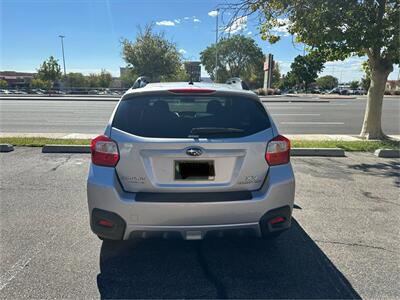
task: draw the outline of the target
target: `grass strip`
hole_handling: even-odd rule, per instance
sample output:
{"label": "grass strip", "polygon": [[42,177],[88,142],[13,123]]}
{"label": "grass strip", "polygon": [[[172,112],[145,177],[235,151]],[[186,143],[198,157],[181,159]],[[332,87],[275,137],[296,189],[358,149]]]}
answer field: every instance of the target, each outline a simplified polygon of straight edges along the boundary
{"label": "grass strip", "polygon": [[378,149],[400,149],[400,141],[387,140],[377,141],[361,141],[363,140],[357,141],[316,141],[296,140],[292,140],[292,148],[340,148],[346,151],[372,152]]}
{"label": "grass strip", "polygon": [[46,144],[69,145],[90,145],[90,139],[58,139],[54,138],[36,137],[0,137],[0,144],[11,144],[15,146],[43,147]]}
{"label": "grass strip", "polygon": [[[297,140],[292,140],[292,148],[340,148],[346,151],[351,151],[372,152],[378,149],[400,149],[400,141],[387,140],[379,141],[319,141]],[[39,137],[0,137],[0,143],[11,144],[15,146],[41,147],[47,144],[74,145],[90,145],[90,139],[59,139]]]}

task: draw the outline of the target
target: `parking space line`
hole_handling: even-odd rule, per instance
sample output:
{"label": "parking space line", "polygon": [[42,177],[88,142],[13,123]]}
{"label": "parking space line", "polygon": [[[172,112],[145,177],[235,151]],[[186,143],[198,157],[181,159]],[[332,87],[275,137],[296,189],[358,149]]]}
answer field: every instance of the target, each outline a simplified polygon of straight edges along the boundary
{"label": "parking space line", "polygon": [[24,269],[36,255],[40,253],[54,238],[54,236],[53,235],[50,239],[44,242],[40,242],[37,244],[26,253],[19,259],[16,262],[12,267],[3,274],[0,277],[0,291],[4,289],[20,272],[24,270]]}

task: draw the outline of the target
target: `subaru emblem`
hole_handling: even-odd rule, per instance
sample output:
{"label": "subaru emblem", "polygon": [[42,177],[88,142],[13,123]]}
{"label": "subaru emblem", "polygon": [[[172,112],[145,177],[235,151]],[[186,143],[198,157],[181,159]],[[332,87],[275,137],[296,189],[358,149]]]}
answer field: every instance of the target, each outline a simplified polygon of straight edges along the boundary
{"label": "subaru emblem", "polygon": [[201,155],[204,152],[201,149],[197,148],[190,148],[186,150],[186,154],[190,156],[196,156],[196,157]]}

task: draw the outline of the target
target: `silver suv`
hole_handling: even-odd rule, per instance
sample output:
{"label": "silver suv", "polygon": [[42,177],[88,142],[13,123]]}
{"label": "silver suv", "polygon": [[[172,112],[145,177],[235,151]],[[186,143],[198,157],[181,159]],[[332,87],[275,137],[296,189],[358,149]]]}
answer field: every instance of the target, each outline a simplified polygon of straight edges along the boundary
{"label": "silver suv", "polygon": [[240,235],[249,234],[266,237],[277,236],[284,230],[290,228],[295,190],[295,181],[290,161],[290,141],[279,133],[265,107],[253,92],[240,89],[233,85],[193,83],[150,83],[143,87],[128,90],[122,97],[112,115],[103,135],[91,140],[91,162],[87,185],[91,230],[101,238],[119,240],[154,237],[170,238],[175,237],[191,240],[211,236]]}

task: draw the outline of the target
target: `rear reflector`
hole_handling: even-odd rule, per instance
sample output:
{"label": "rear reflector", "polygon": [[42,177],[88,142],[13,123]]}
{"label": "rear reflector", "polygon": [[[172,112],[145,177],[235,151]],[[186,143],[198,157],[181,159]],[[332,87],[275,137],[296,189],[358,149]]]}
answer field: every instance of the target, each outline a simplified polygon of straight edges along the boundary
{"label": "rear reflector", "polygon": [[168,91],[172,93],[183,94],[207,94],[215,92],[215,90],[202,88],[182,88],[180,89],[171,89]]}
{"label": "rear reflector", "polygon": [[273,139],[268,143],[267,148],[265,155],[265,158],[267,162],[270,166],[284,164],[288,163],[290,159],[290,140],[285,137],[281,135],[279,135]]}
{"label": "rear reflector", "polygon": [[269,222],[271,225],[275,225],[279,223],[285,222],[285,218],[278,216],[280,217],[276,217],[269,221]]}
{"label": "rear reflector", "polygon": [[102,219],[98,221],[98,225],[105,227],[112,228],[114,225],[114,223],[110,221],[105,219]]}
{"label": "rear reflector", "polygon": [[119,157],[119,152],[118,148],[117,143],[105,135],[102,135],[95,138],[91,141],[91,153],[92,163],[96,165],[102,166],[113,167],[118,163]]}

